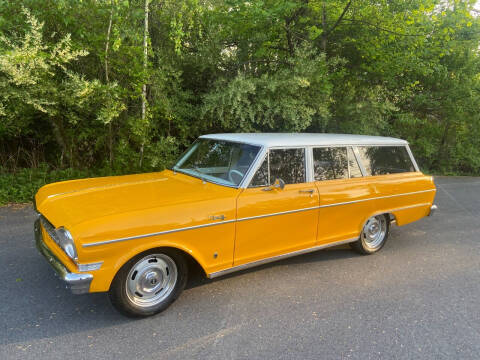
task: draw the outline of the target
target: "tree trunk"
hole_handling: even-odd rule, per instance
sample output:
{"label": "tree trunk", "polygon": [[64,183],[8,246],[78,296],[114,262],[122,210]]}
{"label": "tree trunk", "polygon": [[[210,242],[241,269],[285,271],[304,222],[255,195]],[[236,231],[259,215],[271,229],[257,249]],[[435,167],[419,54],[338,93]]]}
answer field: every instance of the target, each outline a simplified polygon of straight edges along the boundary
{"label": "tree trunk", "polygon": [[[107,32],[105,48],[105,78],[107,85],[109,82],[109,62],[108,64],[109,46],[110,38],[113,19],[114,5],[114,0],[111,0],[111,5],[110,14]],[[113,162],[113,142],[112,125],[111,120],[108,125],[108,134],[109,142],[108,146],[109,150],[109,162],[110,168],[112,168]]]}
{"label": "tree trunk", "polygon": [[322,37],[321,41],[322,49],[323,52],[326,52],[327,44],[327,39],[328,31],[327,26],[327,22],[326,5],[324,1],[322,4]]}
{"label": "tree trunk", "polygon": [[62,120],[54,117],[50,117],[51,122],[55,139],[57,143],[60,147],[62,151],[60,159],[60,167],[64,167],[64,159],[66,158],[67,161],[69,161],[71,167],[71,162],[70,155],[67,143],[66,135],[63,126]]}
{"label": "tree trunk", "polygon": [[[143,46],[144,60],[143,67],[145,73],[148,65],[148,30],[149,8],[149,0],[145,0],[144,19],[144,29]],[[141,114],[142,124],[146,123],[145,122],[146,114],[147,98],[146,100],[147,94],[147,86],[145,81],[142,88],[142,99]],[[145,139],[145,135],[143,135],[141,147],[140,152],[140,168],[143,162]]]}
{"label": "tree trunk", "polygon": [[449,162],[448,159],[448,146],[447,142],[449,134],[451,123],[452,122],[448,121],[447,122],[444,129],[441,140],[438,153],[439,155],[437,159],[437,166],[440,167]]}
{"label": "tree trunk", "polygon": [[290,23],[292,23],[288,20],[286,20],[285,27],[287,43],[289,54],[289,55],[293,57],[295,52],[293,43],[292,36],[290,29]]}

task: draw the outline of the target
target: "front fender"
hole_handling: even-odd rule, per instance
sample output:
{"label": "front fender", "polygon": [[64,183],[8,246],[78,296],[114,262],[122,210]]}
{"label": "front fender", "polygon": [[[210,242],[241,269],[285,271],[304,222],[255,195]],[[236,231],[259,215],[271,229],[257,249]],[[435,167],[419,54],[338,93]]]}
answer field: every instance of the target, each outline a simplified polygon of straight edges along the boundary
{"label": "front fender", "polygon": [[91,247],[84,247],[82,250],[88,258],[103,262],[102,268],[91,273],[95,276],[90,288],[91,292],[108,291],[113,279],[122,266],[132,258],[143,252],[156,248],[165,247],[174,248],[191,256],[201,267],[207,275],[211,273],[225,269],[233,265],[234,238],[235,223],[228,223],[165,235],[160,235],[138,239],[108,243]]}

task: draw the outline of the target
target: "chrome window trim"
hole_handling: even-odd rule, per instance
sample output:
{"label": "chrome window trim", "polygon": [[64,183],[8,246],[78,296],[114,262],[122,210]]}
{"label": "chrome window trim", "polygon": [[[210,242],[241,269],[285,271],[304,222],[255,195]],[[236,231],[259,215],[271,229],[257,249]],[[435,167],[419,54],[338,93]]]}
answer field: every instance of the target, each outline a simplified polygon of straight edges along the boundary
{"label": "chrome window trim", "polygon": [[362,177],[366,177],[367,175],[366,170],[364,166],[362,161],[361,161],[359,152],[357,146],[352,146],[352,152],[353,152],[356,159],[358,165],[362,174]]}
{"label": "chrome window trim", "polygon": [[358,237],[348,239],[320,245],[300,250],[263,259],[236,266],[223,270],[206,275],[212,279],[218,277],[231,273],[247,269],[261,265],[280,260],[299,255],[317,251],[323,249],[348,243],[358,240]]}
{"label": "chrome window trim", "polygon": [[[250,184],[255,176],[257,172],[263,164],[266,159],[267,159],[268,162],[268,151],[264,154],[256,166],[255,171],[252,172],[251,177],[246,187],[247,188],[255,188],[266,187],[262,185],[258,186],[254,186],[250,187]],[[267,165],[267,175],[268,177],[267,182],[270,183],[269,178],[268,167],[268,163]],[[250,176],[250,175],[251,174],[247,175]],[[245,179],[247,177],[246,175]]]}
{"label": "chrome window trim", "polygon": [[313,181],[313,156],[312,147],[308,146],[310,147],[305,147],[305,170],[306,172],[305,177],[306,183],[312,183]]}
{"label": "chrome window trim", "polygon": [[[289,214],[299,212],[314,210],[330,207],[346,205],[361,202],[403,196],[411,195],[435,191],[437,189],[427,189],[429,190],[424,190],[406,193],[390,195],[356,200],[351,201],[317,206],[313,207],[290,210],[287,211],[260,215],[236,219],[222,221],[174,229],[158,232],[139,235],[128,237],[83,244],[82,247],[90,247],[119,242],[167,234],[184,231],[213,226],[236,222],[251,220],[268,217]],[[392,211],[398,211],[404,208],[397,208]]]}
{"label": "chrome window trim", "polygon": [[268,154],[268,150],[269,149],[264,146],[262,146],[256,158],[247,172],[242,181],[239,185],[240,186],[238,187],[243,189],[248,188],[249,185],[251,181],[261,165],[262,165],[263,161]]}
{"label": "chrome window trim", "polygon": [[[349,154],[349,147],[344,148],[346,149],[347,155],[347,163],[348,175],[348,179],[351,179],[352,178],[351,174],[351,170]],[[353,149],[352,152],[353,154]],[[358,163],[357,164],[359,167]],[[355,155],[354,156],[355,158]]]}
{"label": "chrome window trim", "polygon": [[266,156],[267,158],[267,173],[268,181],[268,185],[269,187],[272,183],[270,175],[270,151],[268,148]]}
{"label": "chrome window trim", "polygon": [[307,170],[306,179],[307,183],[315,182],[314,167],[313,148],[315,147],[311,146],[307,146],[305,152],[306,150],[306,172]]}
{"label": "chrome window trim", "polygon": [[308,147],[312,147],[317,148],[324,147],[328,148],[335,147],[364,147],[368,146],[383,147],[400,147],[407,146],[404,144],[383,144],[370,143],[366,144],[322,144],[314,145],[316,144],[294,146],[294,145],[290,146],[280,147],[269,147],[272,148],[289,148]]}
{"label": "chrome window trim", "polygon": [[347,151],[347,161],[348,165],[349,179],[353,179],[352,174],[351,175],[352,169],[350,163],[350,153],[353,154],[353,159],[351,160],[357,162],[357,166],[361,173],[361,177],[363,177],[363,173],[361,169],[361,165],[358,162],[358,160],[355,154],[354,149],[352,146],[348,146],[346,147]]}
{"label": "chrome window trim", "polygon": [[410,148],[409,144],[405,145],[406,150],[409,155],[412,162],[416,171],[419,172],[420,172],[420,170],[416,161]]}

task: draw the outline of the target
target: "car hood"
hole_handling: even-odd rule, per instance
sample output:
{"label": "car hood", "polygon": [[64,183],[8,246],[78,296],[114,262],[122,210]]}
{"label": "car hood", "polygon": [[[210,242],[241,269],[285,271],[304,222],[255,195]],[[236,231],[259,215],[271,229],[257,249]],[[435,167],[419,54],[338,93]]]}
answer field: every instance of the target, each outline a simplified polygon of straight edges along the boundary
{"label": "car hood", "polygon": [[163,208],[184,203],[189,203],[193,201],[203,201],[218,196],[218,191],[225,191],[225,187],[214,185],[217,191],[212,191],[212,183],[208,186],[199,179],[178,173],[174,173],[168,169],[163,172],[143,174],[85,179],[61,182],[46,185],[39,190],[35,197],[37,211],[49,220],[55,227],[64,226],[70,229],[82,223],[124,213],[131,213],[154,208]]}

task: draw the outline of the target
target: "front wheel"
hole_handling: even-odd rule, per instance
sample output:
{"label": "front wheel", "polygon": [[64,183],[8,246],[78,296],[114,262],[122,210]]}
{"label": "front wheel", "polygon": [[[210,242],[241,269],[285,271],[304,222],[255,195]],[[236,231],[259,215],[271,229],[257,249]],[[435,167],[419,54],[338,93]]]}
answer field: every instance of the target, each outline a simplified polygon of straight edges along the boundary
{"label": "front wheel", "polygon": [[385,244],[389,234],[390,221],[388,215],[384,214],[370,217],[366,223],[358,240],[350,244],[353,250],[361,254],[366,254],[364,255],[372,254],[380,250]]}
{"label": "front wheel", "polygon": [[112,283],[109,293],[110,299],[115,308],[125,315],[132,317],[144,317],[156,314],[166,309],[181,293],[185,286],[187,278],[187,266],[184,258],[181,253],[173,249],[156,249],[141,254],[133,258],[129,261],[119,270]]}

